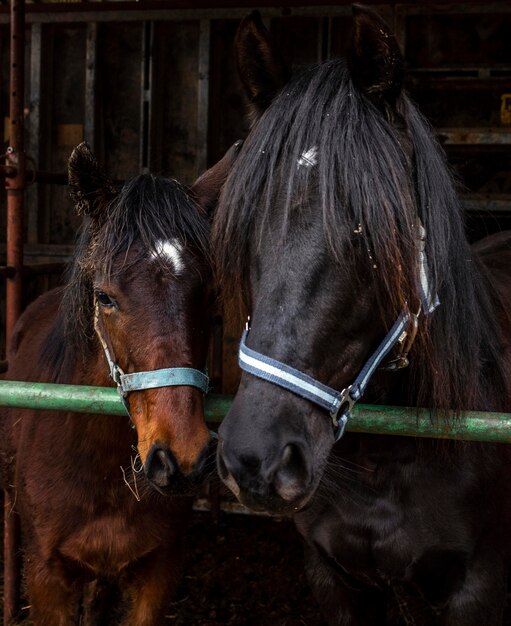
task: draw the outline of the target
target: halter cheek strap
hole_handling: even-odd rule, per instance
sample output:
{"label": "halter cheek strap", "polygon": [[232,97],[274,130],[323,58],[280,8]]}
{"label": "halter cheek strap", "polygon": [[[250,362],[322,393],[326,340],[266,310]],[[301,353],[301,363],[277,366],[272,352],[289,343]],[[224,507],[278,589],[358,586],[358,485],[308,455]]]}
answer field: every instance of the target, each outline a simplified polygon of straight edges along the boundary
{"label": "halter cheek strap", "polygon": [[94,327],[105,354],[109,367],[111,379],[116,383],[119,392],[129,412],[129,408],[126,399],[129,392],[171,386],[191,386],[199,389],[206,394],[209,388],[209,379],[206,373],[195,369],[186,367],[168,368],[126,374],[114,359],[107,343],[101,332],[99,325],[99,309],[97,301],[95,305]]}
{"label": "halter cheek strap", "polygon": [[[395,370],[408,365],[407,355],[415,337],[421,310],[427,315],[431,314],[441,302],[431,289],[429,281],[429,270],[425,250],[425,229],[420,225],[418,245],[419,267],[419,296],[422,308],[415,314],[411,313],[408,308],[404,309],[377,348],[368,359],[351,385],[339,391],[327,386],[295,368],[257,352],[246,345],[246,341],[250,328],[248,321],[242,336],[239,351],[239,365],[241,369],[257,377],[277,385],[310,401],[329,412],[333,423],[336,442],[343,436],[354,405],[363,395],[372,376],[393,347],[399,343],[402,347],[399,357],[391,362],[389,369]],[[411,331],[406,328],[411,323]]]}

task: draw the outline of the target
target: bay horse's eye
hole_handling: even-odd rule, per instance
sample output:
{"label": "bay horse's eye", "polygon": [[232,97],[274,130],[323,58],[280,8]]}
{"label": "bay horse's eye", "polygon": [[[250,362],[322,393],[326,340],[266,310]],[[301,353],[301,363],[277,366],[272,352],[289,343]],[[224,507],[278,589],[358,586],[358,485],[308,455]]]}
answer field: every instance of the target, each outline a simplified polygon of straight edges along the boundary
{"label": "bay horse's eye", "polygon": [[115,306],[115,303],[105,292],[101,291],[96,291],[95,294],[97,300],[100,304],[101,306],[106,307],[111,307]]}

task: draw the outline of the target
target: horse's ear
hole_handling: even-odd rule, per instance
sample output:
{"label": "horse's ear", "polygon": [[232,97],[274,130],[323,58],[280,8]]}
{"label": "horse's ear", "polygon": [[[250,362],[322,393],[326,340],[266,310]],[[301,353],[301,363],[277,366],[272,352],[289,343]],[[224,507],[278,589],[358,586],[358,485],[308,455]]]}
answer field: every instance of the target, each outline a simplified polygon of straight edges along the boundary
{"label": "horse's ear", "polygon": [[241,21],[235,37],[235,53],[239,75],[255,115],[261,115],[271,103],[276,94],[289,80],[290,72],[285,64],[279,51],[272,46],[269,33],[265,27],[258,11],[254,11]]}
{"label": "horse's ear", "polygon": [[208,214],[212,213],[217,204],[221,189],[241,148],[243,141],[239,140],[234,144],[218,162],[202,174],[195,182],[190,189],[191,193],[197,204],[202,210]]}
{"label": "horse's ear", "polygon": [[68,182],[71,196],[76,205],[76,209],[79,214],[87,215],[96,220],[100,219],[105,205],[115,196],[115,190],[111,181],[104,173],[86,142],[83,142],[73,150],[68,163]]}
{"label": "horse's ear", "polygon": [[356,85],[378,106],[387,104],[394,105],[402,89],[404,74],[404,61],[396,38],[384,20],[377,14],[367,7],[357,4],[353,5],[354,23],[351,46],[348,59],[352,78]]}

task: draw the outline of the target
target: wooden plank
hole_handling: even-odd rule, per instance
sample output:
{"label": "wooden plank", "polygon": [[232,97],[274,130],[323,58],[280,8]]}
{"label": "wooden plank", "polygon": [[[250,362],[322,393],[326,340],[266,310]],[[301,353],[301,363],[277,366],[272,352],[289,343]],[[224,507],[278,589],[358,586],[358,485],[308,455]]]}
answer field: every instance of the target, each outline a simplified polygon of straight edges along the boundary
{"label": "wooden plank", "polygon": [[[45,90],[45,105],[50,111],[51,127],[45,139],[49,145],[51,153],[45,167],[48,171],[59,172],[67,171],[69,157],[74,147],[83,140],[85,111],[86,53],[86,24],[58,25],[54,27],[51,90]],[[48,191],[49,241],[53,243],[73,243],[81,220],[76,213],[66,186],[50,185]]]}
{"label": "wooden plank", "polygon": [[98,23],[92,22],[87,24],[86,39],[86,56],[85,79],[85,107],[84,130],[84,138],[89,144],[93,152],[95,151],[96,141],[96,77],[97,55],[97,45]]}
{"label": "wooden plank", "polygon": [[[209,106],[209,61],[208,28],[196,20],[183,22],[166,21],[156,24],[155,35],[154,85],[153,144],[152,158],[155,170],[166,175],[170,175],[187,184],[191,184],[206,166],[205,157],[207,153],[207,133]],[[200,78],[199,65],[204,79]]]}
{"label": "wooden plank", "polygon": [[249,122],[247,114],[247,105],[237,73],[233,51],[234,39],[239,20],[213,20],[211,24],[211,52],[210,71],[209,156],[209,164],[216,163],[236,140],[245,138],[249,129]]}
{"label": "wooden plank", "polygon": [[139,145],[140,149],[139,166],[140,173],[147,173],[151,171],[151,151],[152,104],[153,78],[153,52],[154,30],[154,23],[150,21],[145,21],[142,25],[142,49],[140,83],[140,97],[141,101],[140,110],[141,119],[140,124],[140,138]]}
{"label": "wooden plank", "polygon": [[201,20],[198,51],[198,92],[197,103],[198,107],[197,116],[197,150],[196,175],[206,170],[208,162],[208,130],[209,120],[208,116],[209,110],[209,84],[210,62],[211,33],[209,20]]}
{"label": "wooden plank", "polygon": [[98,118],[99,125],[96,132],[98,144],[96,154],[110,176],[115,179],[128,179],[140,173],[141,115],[141,84],[142,76],[141,67],[143,32],[142,23],[131,23],[105,24],[98,32],[98,57],[101,61],[97,68],[98,103],[100,107]]}
{"label": "wooden plank", "polygon": [[314,63],[318,62],[318,54],[321,44],[319,36],[321,25],[321,18],[290,16],[292,17],[281,17],[272,19],[270,30],[273,40],[277,42],[283,54],[286,61],[289,65],[300,65]]}
{"label": "wooden plank", "polygon": [[[26,120],[27,128],[27,156],[34,160],[34,162],[28,162],[28,168],[37,167],[40,161],[40,113],[42,69],[42,24],[32,24],[30,30],[29,107],[29,112]],[[39,238],[39,213],[38,209],[40,205],[39,190],[39,185],[32,184],[26,189],[27,213],[27,242],[36,243]]]}

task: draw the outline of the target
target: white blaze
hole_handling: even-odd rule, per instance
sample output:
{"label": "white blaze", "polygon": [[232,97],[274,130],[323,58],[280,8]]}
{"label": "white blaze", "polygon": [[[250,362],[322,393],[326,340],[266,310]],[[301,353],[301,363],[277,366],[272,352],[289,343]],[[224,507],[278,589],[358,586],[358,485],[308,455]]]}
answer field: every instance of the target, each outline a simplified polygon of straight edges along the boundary
{"label": "white blaze", "polygon": [[302,167],[311,168],[317,164],[317,154],[318,150],[316,146],[313,146],[302,153],[297,162],[298,168]]}
{"label": "white blaze", "polygon": [[175,273],[178,274],[184,269],[184,263],[182,254],[183,248],[182,244],[176,239],[169,241],[165,241],[161,240],[156,242],[154,250],[152,253],[152,258],[160,257],[169,260],[173,265]]}

